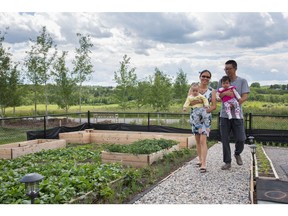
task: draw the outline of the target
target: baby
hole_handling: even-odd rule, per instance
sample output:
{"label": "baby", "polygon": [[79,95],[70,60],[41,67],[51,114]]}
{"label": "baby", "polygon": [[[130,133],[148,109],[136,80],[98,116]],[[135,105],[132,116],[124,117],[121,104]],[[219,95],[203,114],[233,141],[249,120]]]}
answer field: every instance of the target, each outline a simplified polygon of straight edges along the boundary
{"label": "baby", "polygon": [[[241,97],[237,91],[236,92],[236,87],[231,85],[231,81],[229,77],[227,76],[223,76],[221,80],[222,87],[217,90],[216,97],[217,100],[222,100],[223,104],[225,108],[225,112],[227,113],[229,119],[233,119],[232,118],[231,110],[234,106],[235,110],[235,115],[237,119],[240,119],[240,106],[238,102],[238,101]],[[231,97],[231,96],[226,95],[220,99],[220,94],[226,91],[230,91],[228,90],[232,90],[234,94],[235,95]],[[234,105],[232,106],[230,105]]]}
{"label": "baby", "polygon": [[[190,88],[189,93],[183,106],[183,111],[185,112],[188,106],[192,106],[192,115],[191,113],[192,118],[192,122],[198,130],[199,134],[203,133],[202,132],[202,129],[203,121],[206,127],[206,132],[208,133],[210,132],[209,115],[207,115],[206,109],[209,108],[209,103],[207,98],[201,94],[199,92],[199,84],[197,83],[192,83]],[[194,105],[189,104],[193,101],[197,101],[201,102]]]}

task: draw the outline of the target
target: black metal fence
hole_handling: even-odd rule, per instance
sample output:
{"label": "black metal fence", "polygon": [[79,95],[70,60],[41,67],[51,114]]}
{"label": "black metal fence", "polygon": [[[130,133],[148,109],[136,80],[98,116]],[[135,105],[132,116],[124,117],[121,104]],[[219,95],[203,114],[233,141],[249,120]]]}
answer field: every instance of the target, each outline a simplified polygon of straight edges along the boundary
{"label": "black metal fence", "polygon": [[[57,115],[39,116],[30,116],[14,118],[4,118],[0,119],[0,144],[10,143],[24,141],[28,139],[43,138],[58,138],[58,134],[62,132],[75,131],[83,130],[88,128],[92,128],[102,130],[120,130],[162,132],[187,133],[191,133],[191,127],[189,121],[189,113],[140,113],[118,112],[88,112],[83,113],[73,113]],[[277,143],[288,143],[288,116],[262,115],[246,113],[244,118],[247,137],[251,135],[254,136],[256,141],[260,141],[266,143],[276,142]],[[210,134],[210,139],[220,140],[219,123],[219,113],[213,113],[212,124],[212,130]]]}

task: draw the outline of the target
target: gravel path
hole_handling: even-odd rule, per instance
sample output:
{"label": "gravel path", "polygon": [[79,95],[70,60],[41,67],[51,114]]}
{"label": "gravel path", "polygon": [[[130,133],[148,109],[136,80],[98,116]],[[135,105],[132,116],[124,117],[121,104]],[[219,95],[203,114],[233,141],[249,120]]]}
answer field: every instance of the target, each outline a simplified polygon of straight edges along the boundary
{"label": "gravel path", "polygon": [[221,170],[221,166],[223,165],[222,158],[222,147],[220,142],[208,149],[207,166],[207,173],[200,173],[199,169],[196,165],[198,158],[194,159],[179,169],[174,172],[155,186],[155,187],[135,201],[134,204],[250,204],[250,199],[249,195],[250,187],[250,177],[251,155],[249,146],[246,144],[244,150],[241,155],[243,162],[243,166],[238,166],[233,156],[234,148],[234,144],[231,144],[232,160],[232,166],[230,170]]}

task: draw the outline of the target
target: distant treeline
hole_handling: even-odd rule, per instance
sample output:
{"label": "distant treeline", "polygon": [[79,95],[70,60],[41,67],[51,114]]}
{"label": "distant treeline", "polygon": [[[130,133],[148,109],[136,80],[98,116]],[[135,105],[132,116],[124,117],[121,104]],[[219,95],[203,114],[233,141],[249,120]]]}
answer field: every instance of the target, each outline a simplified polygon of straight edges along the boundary
{"label": "distant treeline", "polygon": [[[82,89],[83,93],[82,104],[87,105],[100,105],[117,104],[117,101],[115,97],[116,91],[116,87],[108,86],[83,86]],[[249,101],[256,101],[276,103],[280,102],[281,103],[288,103],[288,89],[283,90],[282,87],[287,85],[273,85],[269,87],[265,86],[261,87],[252,87],[254,83],[251,83],[250,90]],[[23,94],[21,100],[21,105],[33,105],[33,96],[32,85],[21,85],[21,91]],[[171,91],[174,91],[173,98],[174,103],[182,103],[184,98],[179,98],[175,91],[176,91],[175,87],[171,86]],[[54,85],[48,85],[48,92],[50,92],[49,101],[52,104],[56,104],[56,101],[54,101],[53,93]],[[45,97],[39,97],[38,101],[40,105],[45,103]],[[38,92],[44,92],[44,86],[39,86]],[[129,101],[133,102],[135,100],[135,96],[131,96]],[[217,82],[213,82],[211,85],[214,89],[216,84],[217,87]],[[276,88],[272,86],[281,86],[281,88]],[[188,84],[186,89],[189,88]]]}

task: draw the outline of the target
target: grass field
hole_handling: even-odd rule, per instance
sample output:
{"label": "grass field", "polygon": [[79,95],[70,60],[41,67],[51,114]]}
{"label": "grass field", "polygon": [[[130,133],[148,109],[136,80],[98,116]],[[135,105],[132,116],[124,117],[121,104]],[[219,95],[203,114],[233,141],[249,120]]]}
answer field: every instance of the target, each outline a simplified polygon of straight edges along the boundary
{"label": "grass field", "polygon": [[[262,114],[279,115],[288,115],[288,104],[280,103],[273,103],[254,101],[248,101],[244,103],[243,108],[244,113]],[[137,108],[133,108],[128,110],[121,110],[118,104],[112,104],[110,105],[82,105],[81,112],[85,112],[89,111],[94,112],[136,112],[134,113],[141,112],[154,112],[156,111],[149,107],[144,107],[139,110]],[[13,108],[6,108],[6,117],[19,116],[34,116],[34,105],[29,105],[31,106],[26,106],[16,107],[14,115],[13,112]],[[57,105],[48,105],[48,114],[65,114],[65,110],[59,109]],[[171,106],[168,112],[175,113],[182,113],[182,104],[175,104]],[[37,105],[37,115],[45,115],[45,104]],[[73,113],[80,112],[80,106],[73,106],[69,109],[69,113]],[[217,103],[217,108],[215,114],[219,112],[221,105],[220,103]]]}
{"label": "grass field", "polygon": [[[121,123],[125,123],[141,125],[147,125],[148,123],[147,118],[149,112],[150,114],[150,125],[157,125],[188,129],[192,128],[190,127],[188,112],[183,113],[181,104],[171,106],[169,113],[156,114],[151,108],[142,108],[141,110],[131,109],[125,111],[120,109],[116,103],[112,105],[90,106],[83,105],[81,112],[85,113],[86,111],[95,112],[118,112],[119,119],[136,119],[131,122],[118,122]],[[244,104],[244,113],[252,113],[252,129],[288,130],[288,110],[286,104],[272,104],[260,102],[249,101]],[[34,123],[28,125],[28,122],[21,122],[14,126],[8,125],[14,121],[7,120],[1,121],[0,132],[0,144],[10,143],[19,141],[23,141],[27,139],[26,131],[43,130],[43,122],[38,124]],[[34,106],[22,106],[16,108],[16,112],[14,116],[11,108],[7,109],[7,117],[34,116]],[[217,105],[217,110],[213,112],[212,126],[212,130],[217,129],[218,125],[218,114],[221,106],[219,102]],[[48,105],[48,115],[56,114],[60,115],[65,114],[63,110],[59,109],[56,105]],[[37,107],[39,116],[45,116],[45,105],[38,105]],[[79,106],[73,106],[68,113],[79,113]],[[79,115],[70,115],[69,117],[79,118]],[[92,114],[91,118],[95,119]],[[132,114],[124,113],[128,112]],[[142,114],[136,114],[138,113],[144,113]],[[283,115],[287,117],[282,117]],[[83,117],[87,119],[87,117]]]}

